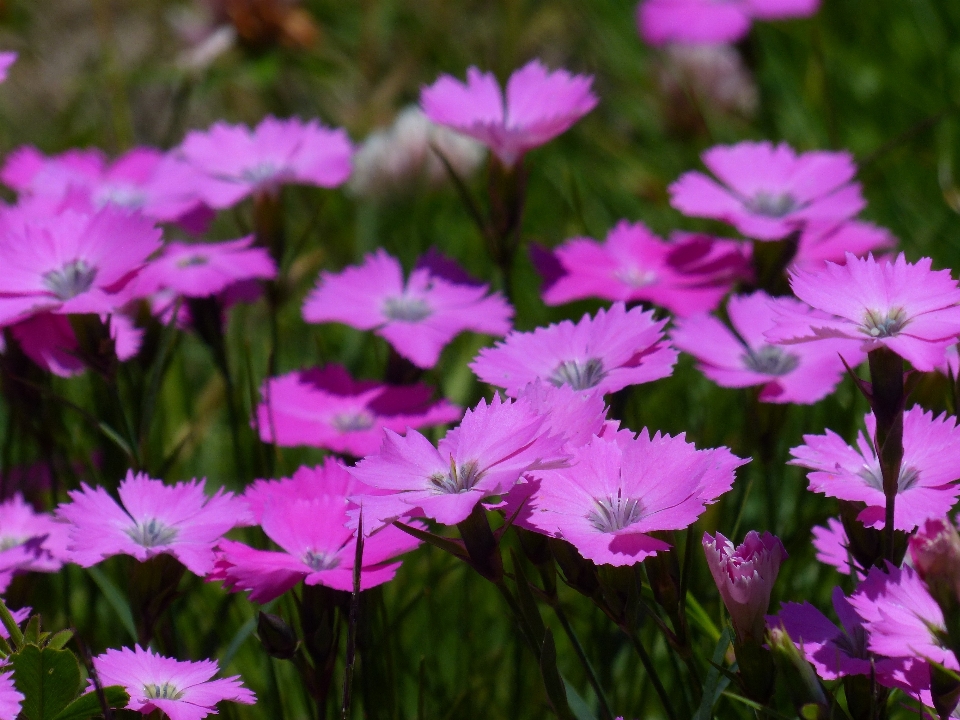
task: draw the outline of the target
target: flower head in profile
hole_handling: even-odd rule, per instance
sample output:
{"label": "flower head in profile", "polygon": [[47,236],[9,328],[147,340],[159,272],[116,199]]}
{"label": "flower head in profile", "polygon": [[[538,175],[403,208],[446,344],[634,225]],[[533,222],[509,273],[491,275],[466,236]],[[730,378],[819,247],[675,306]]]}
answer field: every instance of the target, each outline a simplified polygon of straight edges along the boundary
{"label": "flower head in profile", "polygon": [[577,390],[597,389],[604,394],[616,391],[626,386],[653,381],[670,375],[678,353],[665,342],[662,330],[667,320],[656,321],[652,311],[645,311],[640,307],[627,310],[623,302],[616,302],[608,310],[600,309],[593,318],[586,314],[577,324],[567,320],[528,332],[514,332],[493,347],[483,349],[469,366],[483,382],[506,389],[508,395],[515,396],[527,384],[538,379],[556,385],[568,385]]}
{"label": "flower head in profile", "polygon": [[818,9],[820,0],[726,0],[720,3],[713,0],[644,0],[637,8],[637,21],[643,39],[654,46],[671,43],[686,44],[711,44],[735,42],[746,36],[754,19],[765,20],[775,20],[812,15]]}
{"label": "flower head in profile", "polygon": [[758,240],[778,240],[803,229],[810,223],[839,223],[856,215],[865,205],[859,184],[852,182],[856,169],[851,156],[846,153],[816,151],[798,154],[785,144],[775,146],[768,142],[745,142],[731,146],[715,146],[702,155],[703,163],[714,173],[719,182],[698,171],[687,172],[670,186],[671,204],[686,215],[719,219],[732,225],[746,237]]}
{"label": "flower head in profile", "polygon": [[825,269],[827,263],[844,264],[848,253],[861,258],[873,252],[891,249],[896,245],[896,238],[886,229],[866,222],[851,220],[840,223],[811,223],[806,226],[799,239],[796,253],[789,266],[790,270],[815,272]]}
{"label": "flower head in profile", "polygon": [[419,265],[405,281],[400,262],[382,250],[366,256],[363,265],[348,268],[339,273],[322,272],[317,287],[308,295],[303,307],[303,318],[310,323],[339,322],[363,330],[373,330],[388,341],[399,354],[421,368],[431,368],[436,364],[443,349],[456,335],[466,330],[498,336],[510,332],[513,310],[500,293],[488,294],[488,286],[480,284],[457,282],[429,267]]}
{"label": "flower head in profile", "polygon": [[[960,478],[960,431],[954,418],[944,415],[935,417],[917,405],[904,414],[903,437],[904,453],[899,477],[897,498],[894,509],[894,525],[896,529],[910,532],[927,519],[946,515],[960,496],[960,486],[955,481]],[[864,503],[868,506],[858,515],[858,520],[868,527],[883,528],[886,504],[879,461],[870,438],[875,436],[876,422],[871,412],[865,417],[866,433],[860,432],[855,447],[850,446],[834,432],[827,430],[825,435],[803,435],[805,444],[792,449],[793,458],[789,463],[813,470],[808,475],[811,491],[844,500]]]}
{"label": "flower head in profile", "polygon": [[781,308],[775,329],[765,333],[771,341],[791,344],[834,338],[848,338],[859,340],[864,351],[885,347],[899,355],[920,371],[930,371],[945,362],[946,347],[955,343],[960,332],[960,289],[948,270],[932,271],[930,258],[923,258],[914,264],[907,262],[902,253],[893,261],[875,260],[872,256],[862,259],[848,253],[844,266],[826,262],[826,268],[820,272],[795,271],[790,274],[791,286],[797,298],[829,316],[820,316]]}
{"label": "flower head in profile", "polygon": [[172,720],[200,720],[208,715],[217,713],[216,704],[225,700],[252,705],[256,700],[254,694],[243,686],[238,676],[212,680],[219,669],[215,660],[181,661],[156,654],[148,648],[144,650],[138,645],[133,648],[110,649],[92,659],[101,686],[120,685],[128,692],[130,699],[127,709],[138,711],[145,715],[158,710]]}
{"label": "flower head in profile", "polygon": [[732,486],[736,468],[748,461],[736,457],[725,448],[699,451],[682,436],[652,435],[644,430],[636,437],[622,440],[595,437],[587,444],[569,449],[572,457],[567,467],[532,472],[539,482],[529,500],[530,510],[525,519],[527,526],[549,535],[562,538],[575,546],[582,556],[599,564],[632,565],[657,552],[669,549],[670,545],[650,535],[657,531],[683,529],[695,522],[702,512]]}
{"label": "flower head in profile", "polygon": [[295,118],[284,120],[267,117],[255,128],[218,122],[205,131],[190,131],[174,154],[207,176],[199,189],[203,198],[213,208],[223,208],[233,206],[248,195],[265,192],[273,193],[284,184],[304,184],[330,188],[338,186],[347,180],[351,171],[352,146],[345,130],[326,128],[315,120],[304,122]]}
{"label": "flower head in profile", "polygon": [[26,572],[57,572],[70,557],[67,551],[68,539],[68,526],[47,513],[38,512],[18,494],[0,504],[0,592],[4,591],[15,574]]}
{"label": "flower head in profile", "polygon": [[702,235],[682,235],[665,243],[641,223],[622,221],[611,230],[603,243],[585,237],[569,239],[551,253],[560,267],[560,276],[546,283],[543,292],[544,303],[552,305],[593,297],[614,301],[648,301],[661,306],[680,316],[715,308],[737,278],[749,274],[749,263],[742,243],[721,240]]}
{"label": "flower head in profile", "polygon": [[732,329],[716,318],[705,313],[678,320],[671,334],[671,341],[679,349],[697,358],[701,372],[722,387],[739,387],[762,386],[759,397],[762,402],[811,404],[830,394],[843,377],[845,370],[841,356],[852,368],[861,363],[865,356],[856,342],[840,339],[827,343],[784,346],[771,344],[763,334],[776,326],[776,308],[780,306],[804,310],[806,306],[791,298],[773,298],[759,290],[750,296],[731,296],[727,307]]}
{"label": "flower head in profile", "polygon": [[436,447],[416,430],[409,430],[403,437],[387,429],[379,453],[365,458],[349,471],[365,485],[390,491],[389,495],[366,497],[364,503],[364,527],[372,531],[396,518],[408,515],[426,516],[446,525],[454,525],[466,519],[480,501],[507,493],[527,471],[565,460],[563,436],[544,431],[545,418],[534,410],[529,402],[502,400],[496,394],[490,404],[483,399],[476,407],[467,411],[460,425],[449,432]]}
{"label": "flower head in profile", "polygon": [[[0,720],[16,720],[20,713],[22,702],[26,697],[17,690],[14,683],[12,669],[5,672],[0,672]],[[4,670],[10,666],[4,663],[0,665],[0,671]]]}
{"label": "flower head in profile", "polygon": [[59,506],[57,515],[70,522],[70,559],[79,565],[90,567],[113,555],[122,554],[131,555],[141,562],[161,553],[173,555],[194,574],[204,576],[211,570],[214,562],[214,546],[221,536],[236,525],[247,523],[249,516],[245,502],[219,489],[211,498],[206,495],[203,481],[182,482],[170,487],[161,481],[130,471],[117,488],[122,507],[102,487],[92,488],[82,484],[81,490],[69,492],[72,502]]}
{"label": "flower head in profile", "polygon": [[376,452],[380,446],[385,428],[402,433],[409,428],[420,428],[455,421],[462,416],[462,408],[442,399],[434,402],[432,388],[422,384],[392,386],[370,381],[355,381],[340,365],[328,365],[268,379],[261,389],[262,403],[257,407],[256,424],[262,440],[284,446],[304,445],[323,448],[360,457]]}
{"label": "flower head in profile", "polygon": [[0,265],[4,270],[0,283],[0,325],[7,325],[43,310],[59,314],[110,313],[124,302],[123,290],[144,265],[148,256],[160,247],[160,232],[153,223],[139,215],[107,207],[92,215],[70,211],[52,217],[17,208],[0,213]]}
{"label": "flower head in profile", "polygon": [[749,531],[741,545],[734,547],[733,543],[718,532],[714,538],[705,532],[702,541],[708,565],[740,642],[750,639],[759,641],[763,638],[765,625],[764,617],[769,605],[771,593],[782,563],[788,556],[780,540],[768,532],[761,535],[754,531]]}
{"label": "flower head in profile", "polygon": [[572,74],[564,70],[550,71],[537,59],[514,72],[508,81],[505,96],[493,73],[484,73],[474,67],[468,68],[466,84],[448,75],[442,75],[433,85],[423,88],[420,99],[423,111],[432,122],[450,127],[487,145],[505,166],[513,166],[526,152],[543,144],[564,132],[596,106],[597,99],[591,90],[592,77]]}

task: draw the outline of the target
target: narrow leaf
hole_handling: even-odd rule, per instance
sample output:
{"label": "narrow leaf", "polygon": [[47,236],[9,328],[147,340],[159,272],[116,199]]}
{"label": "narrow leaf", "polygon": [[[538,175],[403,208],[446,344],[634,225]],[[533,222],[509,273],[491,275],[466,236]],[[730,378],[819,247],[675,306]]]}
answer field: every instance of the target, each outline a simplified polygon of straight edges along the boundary
{"label": "narrow leaf", "polygon": [[710,720],[713,715],[713,709],[718,699],[730,684],[730,679],[719,670],[730,643],[730,635],[729,630],[725,628],[722,633],[711,658],[712,666],[707,675],[703,688],[703,693],[700,706],[691,720]]}
{"label": "narrow leaf", "polygon": [[[53,718],[53,720],[85,720],[104,714],[99,698],[95,692],[89,692],[82,695],[71,703]],[[124,708],[129,702],[129,695],[122,686],[110,686],[102,689],[104,698],[108,707],[114,709]]]}
{"label": "narrow leaf", "polygon": [[557,658],[555,644],[551,629],[545,629],[540,661],[542,678],[548,699],[552,708],[560,720],[577,720],[569,706],[563,680],[556,666]]}
{"label": "narrow leaf", "polygon": [[136,626],[127,600],[122,593],[100,568],[95,566],[87,569],[108,602],[117,614],[117,618],[130,635],[134,642],[138,640]]}

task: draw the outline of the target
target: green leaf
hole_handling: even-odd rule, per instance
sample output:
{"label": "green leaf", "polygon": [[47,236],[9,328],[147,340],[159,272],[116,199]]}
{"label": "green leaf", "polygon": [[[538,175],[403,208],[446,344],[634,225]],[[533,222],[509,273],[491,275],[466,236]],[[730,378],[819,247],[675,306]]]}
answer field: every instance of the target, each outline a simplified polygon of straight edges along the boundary
{"label": "green leaf", "polygon": [[90,567],[88,571],[108,602],[117,614],[117,618],[130,635],[134,641],[138,641],[138,636],[135,623],[128,602],[120,591],[99,567]]}
{"label": "green leaf", "polygon": [[712,656],[712,666],[707,675],[703,688],[702,702],[691,720],[709,720],[713,715],[713,709],[718,699],[730,684],[730,678],[721,673],[720,668],[727,650],[730,644],[730,630],[725,627],[718,641]]}
{"label": "green leaf", "polygon": [[22,706],[22,714],[28,720],[52,720],[74,700],[80,688],[81,679],[80,668],[74,655],[70,651],[47,648],[41,649],[34,645],[28,645],[10,657],[14,670],[14,681],[17,689],[25,695]]}
{"label": "green leaf", "polygon": [[31,616],[24,631],[24,642],[28,644],[39,645],[40,643],[40,616],[37,614]]}
{"label": "green leaf", "polygon": [[61,649],[65,647],[68,642],[73,638],[73,631],[69,630],[62,630],[52,635],[46,644],[46,646],[54,649]]}
{"label": "green leaf", "polygon": [[454,540],[435,535],[431,533],[409,525],[399,521],[395,521],[394,526],[420,540],[430,544],[462,560],[467,560],[467,554],[464,548],[461,544]]}
{"label": "green leaf", "polygon": [[596,717],[584,699],[580,695],[572,684],[564,678],[564,684],[570,708],[577,720],[596,720]]}
{"label": "green leaf", "polygon": [[516,552],[511,549],[511,554],[518,599],[520,609],[533,636],[532,640],[537,643],[543,643],[545,627],[534,596],[524,572],[519,558]]}
{"label": "green leaf", "polygon": [[[103,714],[103,708],[100,703],[100,698],[94,690],[77,698],[52,719],[55,720],[83,720]],[[102,688],[104,700],[109,708],[117,709],[125,707],[129,702],[129,695],[122,686],[110,686]]]}
{"label": "green leaf", "polygon": [[560,720],[577,720],[569,706],[563,680],[556,666],[557,658],[555,644],[551,629],[545,629],[540,661],[542,678],[548,699],[552,708]]}

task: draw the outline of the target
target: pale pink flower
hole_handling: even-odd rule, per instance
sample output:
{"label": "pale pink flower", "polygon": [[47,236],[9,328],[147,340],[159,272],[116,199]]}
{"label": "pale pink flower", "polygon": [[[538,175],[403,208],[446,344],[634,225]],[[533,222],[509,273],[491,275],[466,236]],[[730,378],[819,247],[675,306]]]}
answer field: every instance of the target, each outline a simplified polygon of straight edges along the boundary
{"label": "pale pink flower", "polygon": [[146,715],[158,710],[172,720],[200,720],[210,714],[216,714],[216,703],[226,700],[253,705],[256,701],[254,694],[243,686],[238,676],[212,680],[219,669],[215,660],[181,661],[159,655],[138,645],[133,648],[110,649],[92,659],[101,686],[121,685],[128,692],[131,702],[125,707]]}
{"label": "pale pink flower", "polygon": [[70,491],[71,503],[60,505],[57,515],[70,522],[70,560],[85,567],[90,567],[113,555],[122,554],[131,555],[141,562],[160,554],[171,554],[196,575],[204,576],[212,569],[214,561],[214,544],[230,529],[249,520],[245,502],[220,489],[210,498],[205,493],[205,482],[193,480],[169,486],[142,473],[135,474],[131,470],[117,488],[122,507],[102,487],[92,488],[84,484],[79,491]]}
{"label": "pale pink flower", "polygon": [[792,298],[773,298],[758,290],[750,296],[732,296],[726,306],[732,329],[716,318],[705,313],[678,320],[670,335],[673,345],[697,358],[701,372],[722,387],[741,387],[762,386],[758,399],[764,402],[812,404],[832,393],[846,372],[841,357],[854,368],[866,358],[858,343],[842,339],[821,343],[785,346],[771,344],[765,337],[766,332],[776,327],[777,307],[784,307],[803,311],[807,307]]}
{"label": "pale pink flower", "polygon": [[682,436],[652,435],[645,429],[636,438],[625,442],[596,437],[585,445],[569,448],[572,458],[568,467],[532,472],[539,482],[529,500],[530,510],[525,519],[528,526],[551,536],[563,538],[575,546],[582,556],[599,564],[632,565],[657,552],[669,549],[668,544],[650,535],[656,531],[684,529],[696,521],[705,508],[731,487],[735,477],[735,469],[748,462],[733,455],[725,448],[699,451]]}
{"label": "pale pink flower", "polygon": [[[955,481],[960,478],[960,431],[954,418],[944,415],[937,417],[915,405],[904,414],[903,441],[904,451],[894,512],[894,525],[897,530],[911,531],[928,518],[941,517],[948,513],[960,495],[960,486]],[[805,444],[791,449],[792,459],[789,463],[813,470],[808,475],[810,490],[843,500],[866,503],[867,507],[857,517],[867,527],[880,528],[884,526],[886,501],[879,461],[871,438],[875,437],[876,423],[873,413],[865,415],[866,434],[859,432],[855,447],[851,447],[837,434],[829,430],[823,435],[803,435]]]}
{"label": "pale pink flower", "polygon": [[875,260],[871,255],[862,260],[848,253],[845,266],[827,262],[825,270],[817,272],[795,271],[791,273],[791,285],[796,297],[830,316],[819,316],[782,308],[778,315],[778,326],[765,334],[771,341],[791,344],[831,338],[848,338],[859,340],[865,352],[885,346],[911,363],[917,370],[930,371],[944,362],[947,347],[955,342],[960,334],[960,289],[948,270],[932,271],[930,258],[923,258],[915,264],[908,263],[902,253],[892,262]]}
{"label": "pale pink flower", "polygon": [[816,12],[819,6],[819,0],[644,0],[637,8],[637,19],[641,35],[646,42],[655,45],[671,43],[688,44],[711,44],[738,41],[747,35],[753,20],[775,20],[809,16]]}
{"label": "pale pink flower", "polygon": [[267,380],[261,389],[262,403],[257,407],[256,425],[262,440],[284,446],[308,445],[361,457],[377,451],[383,438],[383,428],[402,433],[409,428],[419,428],[456,421],[462,416],[463,409],[443,399],[433,401],[433,388],[422,384],[392,386],[370,381],[356,381],[339,365],[328,366],[295,372]]}
{"label": "pale pink flower", "polygon": [[[5,672],[0,672],[0,720],[16,720],[20,714],[21,704],[26,697],[16,689],[13,678],[13,674],[12,669]],[[0,665],[0,671],[11,667],[5,662]]]}
{"label": "pale pink flower", "polygon": [[206,181],[200,184],[199,191],[206,202],[213,208],[231,207],[249,195],[265,192],[274,193],[284,184],[303,184],[331,188],[343,184],[350,175],[353,149],[345,130],[325,128],[316,120],[304,122],[295,118],[284,120],[267,117],[252,131],[245,126],[217,122],[206,131],[190,131],[174,154],[206,175]]}
{"label": "pale pink flower", "polygon": [[730,615],[733,626],[741,642],[749,638],[758,641],[762,640],[765,626],[764,617],[768,607],[771,593],[781,565],[787,554],[780,540],[768,532],[761,535],[754,531],[750,531],[741,545],[736,547],[718,531],[715,538],[705,533],[702,541],[708,564],[723,601]]}
{"label": "pale pink flower", "polygon": [[702,155],[703,163],[718,177],[719,182],[698,171],[687,172],[670,186],[671,204],[686,215],[719,219],[731,224],[747,237],[759,240],[778,240],[803,229],[810,223],[839,223],[856,215],[865,205],[859,184],[851,182],[856,172],[852,157],[847,153],[816,151],[798,154],[785,144],[775,146],[768,142],[745,142],[731,146],[714,146]]}
{"label": "pale pink flower", "polygon": [[322,272],[316,287],[308,296],[303,307],[303,318],[310,323],[339,322],[363,330],[373,330],[388,341],[398,353],[420,368],[432,368],[437,362],[443,348],[459,333],[467,330],[497,336],[510,332],[513,309],[499,293],[488,294],[488,286],[454,282],[426,267],[417,267],[406,281],[399,261],[382,250],[366,256],[362,265],[349,267],[339,273]]}
{"label": "pale pink flower", "polygon": [[549,306],[592,297],[615,301],[647,301],[661,306],[680,316],[714,309],[736,280],[750,274],[749,260],[743,243],[718,239],[703,235],[679,235],[665,243],[643,224],[622,221],[611,229],[603,243],[584,237],[569,239],[553,251],[562,273],[559,278],[544,284],[543,299]]}
{"label": "pale pink flower", "polygon": [[0,82],[4,82],[7,78],[10,67],[15,63],[18,57],[18,52],[7,51],[5,52],[0,52]]}
{"label": "pale pink flower", "polygon": [[846,261],[847,253],[862,257],[872,252],[890,249],[896,245],[896,239],[887,229],[865,222],[850,220],[839,224],[833,223],[821,224],[809,223],[800,236],[796,253],[789,266],[792,271],[816,271],[825,269],[827,262],[842,264]]}
{"label": "pale pink flower", "polygon": [[564,70],[550,71],[538,60],[534,60],[512,74],[508,81],[504,95],[493,73],[483,73],[475,67],[468,68],[466,84],[448,75],[443,75],[432,85],[421,90],[421,107],[432,122],[450,127],[487,145],[506,166],[512,166],[528,151],[545,143],[564,132],[596,106],[597,99],[591,91],[592,77],[572,74]]}
{"label": "pale pink flower", "polygon": [[670,375],[678,353],[665,342],[662,330],[667,320],[655,320],[653,312],[637,307],[627,311],[623,302],[616,302],[608,310],[600,309],[593,318],[587,314],[576,324],[567,320],[528,332],[513,332],[492,348],[483,348],[470,365],[475,374],[485,382],[505,389],[508,395],[515,396],[527,384],[537,379],[557,385],[568,385],[577,390],[596,389],[603,394],[614,392],[627,386],[653,381]]}
{"label": "pale pink flower", "polygon": [[855,572],[858,577],[862,577],[862,572],[848,548],[849,540],[842,522],[835,518],[828,518],[826,526],[813,526],[812,531],[812,543],[816,551],[817,560],[833,567],[842,574],[849,575]]}

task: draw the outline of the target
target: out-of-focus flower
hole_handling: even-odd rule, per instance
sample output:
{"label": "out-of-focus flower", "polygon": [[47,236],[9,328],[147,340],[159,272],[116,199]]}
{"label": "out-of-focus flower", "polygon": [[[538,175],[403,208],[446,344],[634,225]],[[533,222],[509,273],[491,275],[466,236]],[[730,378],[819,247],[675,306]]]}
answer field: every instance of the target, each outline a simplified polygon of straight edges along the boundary
{"label": "out-of-focus flower", "polygon": [[758,240],[778,240],[803,229],[810,223],[839,223],[856,215],[865,205],[858,183],[851,182],[856,172],[852,156],[843,152],[815,151],[799,154],[785,144],[773,145],[769,142],[745,142],[730,146],[716,146],[704,152],[701,159],[720,181],[715,180],[698,171],[687,172],[670,186],[671,204],[686,215],[719,219],[731,224],[747,237]]}
{"label": "out-of-focus flower", "polygon": [[433,389],[425,385],[390,386],[371,381],[355,381],[341,365],[329,365],[325,367],[295,372],[267,380],[261,389],[262,402],[257,409],[256,423],[262,440],[285,446],[309,445],[361,457],[378,451],[385,427],[397,432],[455,421],[462,417],[463,409],[443,399],[432,401]]}
{"label": "out-of-focus flower", "polygon": [[267,117],[252,131],[245,126],[218,122],[205,131],[191,131],[174,153],[206,176],[199,189],[200,194],[212,208],[229,208],[251,194],[276,192],[284,184],[304,184],[330,188],[338,186],[347,180],[351,171],[352,146],[345,130],[325,128],[316,120],[304,122],[295,118],[284,120]]}
{"label": "out-of-focus flower", "polygon": [[763,385],[758,399],[764,402],[811,404],[832,393],[846,371],[840,356],[853,368],[866,358],[858,343],[841,339],[826,343],[786,346],[772,345],[763,334],[776,326],[776,307],[781,305],[801,309],[807,307],[792,298],[773,298],[760,291],[748,296],[730,297],[727,309],[733,330],[718,319],[706,313],[678,320],[670,336],[673,345],[699,359],[699,370],[722,387],[746,387]]}
{"label": "out-of-focus flower", "polygon": [[702,542],[709,567],[740,642],[751,640],[758,642],[763,638],[765,626],[764,616],[769,605],[771,592],[781,565],[787,554],[780,540],[768,532],[761,535],[754,531],[750,531],[741,545],[736,547],[718,532],[714,538],[705,532]]}
{"label": "out-of-focus flower", "polygon": [[122,507],[102,487],[92,488],[84,484],[79,491],[70,491],[71,503],[60,505],[57,515],[71,523],[69,552],[71,561],[86,567],[95,565],[108,557],[119,554],[131,555],[141,562],[160,554],[171,554],[192,572],[201,577],[209,574],[214,562],[214,544],[230,529],[249,520],[245,502],[220,489],[211,498],[205,495],[203,481],[182,482],[169,487],[161,481],[130,471],[117,488]]}
{"label": "out-of-focus flower", "polygon": [[126,708],[146,715],[158,710],[172,720],[200,720],[210,714],[216,714],[216,703],[226,700],[252,705],[256,700],[254,694],[243,686],[238,676],[212,680],[219,668],[215,660],[191,661],[180,661],[154,653],[137,645],[133,648],[110,649],[92,659],[101,686],[121,685],[128,693],[131,699]]}
{"label": "out-of-focus flower", "polygon": [[662,331],[667,320],[656,321],[652,312],[638,307],[627,311],[623,302],[616,302],[607,310],[600,309],[593,318],[586,313],[577,325],[568,320],[526,333],[514,332],[493,347],[483,349],[469,366],[482,381],[504,388],[508,395],[516,396],[525,385],[538,379],[557,385],[568,385],[577,390],[598,389],[603,395],[630,385],[643,383],[670,376],[678,353],[665,342]]}
{"label": "out-of-focus flower", "polygon": [[817,552],[816,557],[819,561],[832,566],[842,574],[849,575],[855,572],[860,576],[861,572],[848,548],[849,539],[841,521],[835,518],[828,518],[826,526],[814,526],[812,530],[813,539],[812,543]]}
{"label": "out-of-focus flower", "polygon": [[673,437],[658,433],[651,437],[646,429],[637,438],[624,442],[596,437],[587,444],[571,449],[572,458],[568,467],[533,472],[539,482],[529,501],[531,508],[526,517],[527,524],[548,535],[563,538],[575,546],[582,556],[599,564],[631,565],[668,548],[668,544],[649,534],[658,531],[683,529],[695,522],[704,509],[732,486],[736,468],[748,462],[733,455],[725,448],[698,451],[681,436]]}
{"label": "out-of-focus flower", "polygon": [[5,52],[0,52],[0,82],[4,82],[7,78],[9,69],[16,61],[18,57],[18,52],[7,51]]}
{"label": "out-of-focus flower", "polygon": [[38,513],[26,502],[20,494],[16,495],[0,504],[0,592],[4,591],[15,574],[26,572],[57,572],[70,557],[67,551],[68,539],[68,525],[55,520],[49,513]]}
{"label": "out-of-focus flower", "polygon": [[798,298],[814,308],[830,315],[824,316],[793,310],[785,306],[778,309],[777,327],[765,333],[770,341],[790,344],[836,338],[860,339],[864,352],[885,347],[909,361],[918,370],[929,371],[944,363],[947,346],[955,343],[960,332],[960,289],[948,270],[932,271],[930,258],[921,258],[916,264],[908,263],[902,253],[892,262],[875,260],[871,255],[863,260],[848,253],[845,266],[827,262],[826,268],[820,272],[793,271],[790,275],[791,287]]}
{"label": "out-of-focus flower", "polygon": [[[16,689],[13,679],[13,673],[11,669],[5,672],[0,672],[0,720],[15,720],[19,716],[22,702],[26,697]],[[4,670],[10,666],[5,663],[0,665],[0,670]]]}
{"label": "out-of-focus flower", "polygon": [[583,236],[567,240],[552,252],[563,273],[555,279],[548,277],[543,290],[543,300],[550,306],[584,298],[595,297],[613,301],[647,301],[661,306],[680,316],[714,309],[736,280],[750,274],[749,260],[743,243],[722,240],[703,235],[679,235],[665,243],[643,224],[622,221],[611,229],[603,243]]}
{"label": "out-of-focus flower", "polygon": [[596,106],[598,100],[591,90],[592,77],[572,74],[564,70],[550,71],[538,60],[533,60],[511,76],[507,83],[505,97],[495,76],[472,67],[467,70],[467,81],[463,83],[448,75],[443,75],[432,85],[422,89],[421,106],[429,120],[475,138],[489,147],[506,167],[512,166],[528,151],[545,143],[564,132]]}
{"label": "out-of-focus flower", "polygon": [[810,16],[818,10],[820,0],[725,0],[721,2],[714,0],[646,0],[637,7],[637,19],[641,35],[646,42],[655,45],[671,43],[688,44],[706,44],[734,42],[746,36],[753,20],[774,20]]}
{"label": "out-of-focus flower", "polygon": [[842,264],[846,261],[847,253],[862,257],[874,251],[890,249],[896,245],[896,239],[887,229],[865,222],[851,220],[838,224],[831,223],[823,225],[815,223],[808,224],[800,236],[796,254],[790,264],[790,269],[796,271],[817,271],[825,269],[827,262]]}
{"label": "out-of-focus flower", "polygon": [[383,196],[407,193],[424,185],[436,186],[450,179],[448,172],[438,154],[442,154],[458,177],[465,178],[473,174],[485,156],[485,147],[480,143],[448,128],[432,123],[418,107],[409,107],[400,112],[391,127],[371,133],[359,147],[354,158],[354,170],[347,187],[358,196]]}
{"label": "out-of-focus flower", "polygon": [[366,485],[392,491],[390,495],[365,497],[364,502],[364,527],[371,531],[403,515],[424,515],[446,525],[454,525],[466,519],[479,502],[508,492],[527,471],[565,460],[563,436],[544,432],[544,417],[536,413],[529,402],[502,400],[496,394],[490,404],[483,400],[474,408],[467,411],[461,424],[449,432],[436,448],[416,430],[409,430],[404,437],[386,429],[380,453],[364,458],[351,472]]}
{"label": "out-of-focus flower", "polygon": [[[916,405],[903,415],[903,455],[894,510],[894,528],[910,532],[928,518],[943,516],[950,511],[960,493],[960,486],[955,482],[960,476],[960,432],[955,419],[946,415],[936,417]],[[864,502],[867,506],[857,517],[867,527],[880,528],[884,527],[886,502],[879,461],[871,438],[875,437],[876,423],[873,413],[865,415],[866,434],[860,433],[855,447],[848,446],[835,432],[827,430],[825,435],[803,435],[805,444],[791,449],[792,459],[789,463],[814,470],[808,474],[810,490],[843,500]]]}
{"label": "out-of-focus flower", "polygon": [[405,282],[400,262],[382,249],[366,256],[363,265],[347,268],[339,273],[322,272],[316,287],[306,298],[303,308],[303,318],[310,323],[339,322],[363,330],[373,330],[388,341],[398,353],[420,368],[431,368],[436,364],[443,348],[459,333],[467,330],[498,336],[509,332],[513,309],[499,293],[489,293],[486,285],[455,283],[426,267],[417,267]]}
{"label": "out-of-focus flower", "polygon": [[0,267],[4,268],[0,282],[0,325],[9,325],[37,312],[46,311],[58,314],[112,313],[127,299],[122,292],[145,263],[148,256],[160,247],[160,231],[147,218],[111,207],[105,207],[92,216],[68,210],[57,216],[41,216],[17,208],[0,213]]}

